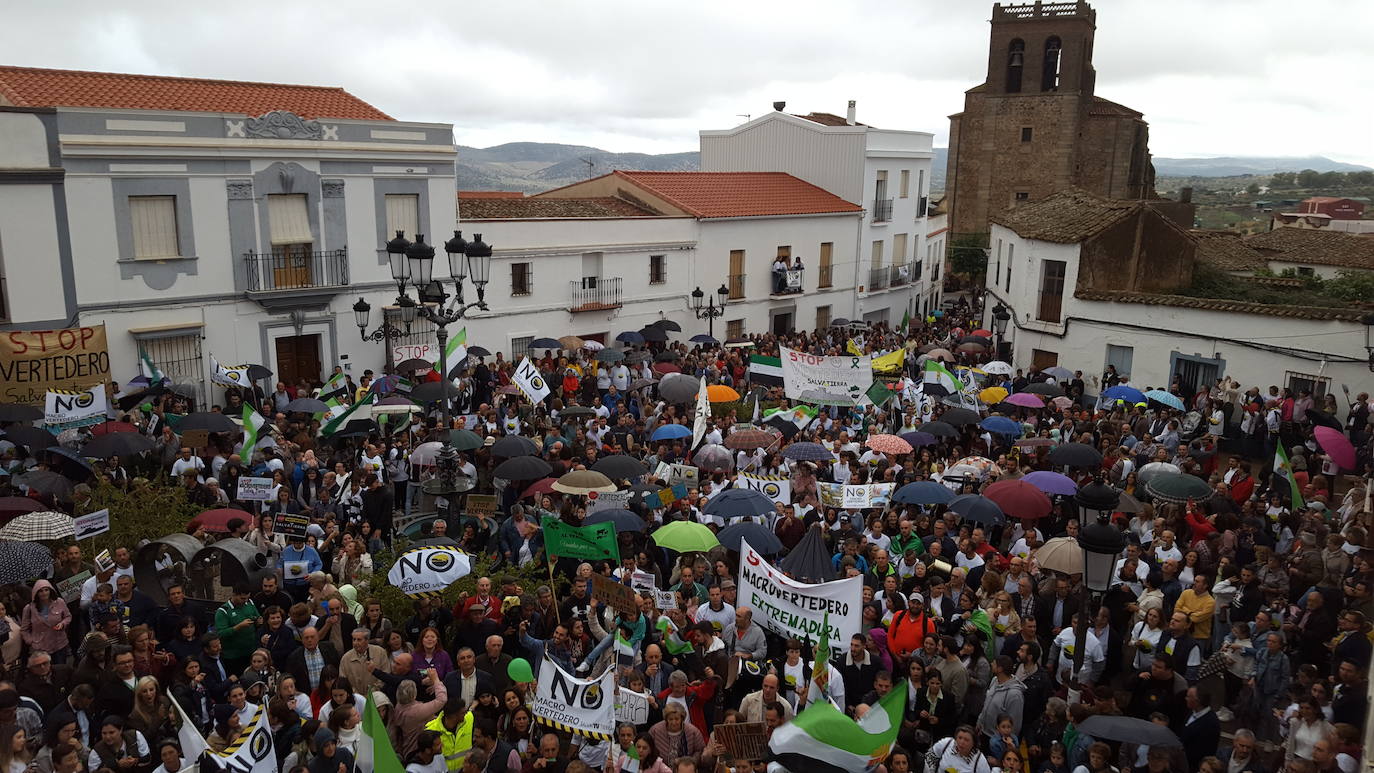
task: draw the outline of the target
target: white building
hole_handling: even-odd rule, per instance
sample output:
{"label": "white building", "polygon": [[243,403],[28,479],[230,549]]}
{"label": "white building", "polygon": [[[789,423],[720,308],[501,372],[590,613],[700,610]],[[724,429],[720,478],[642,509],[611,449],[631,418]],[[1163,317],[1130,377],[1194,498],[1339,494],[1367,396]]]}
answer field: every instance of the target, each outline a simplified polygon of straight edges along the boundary
{"label": "white building", "polygon": [[[524,199],[465,193],[459,205],[465,227],[496,247],[487,299],[493,308],[468,322],[469,339],[519,354],[532,337],[572,335],[608,342],[621,331],[636,330],[657,319],[672,319],[683,328],[683,337],[710,331],[720,340],[766,329],[778,331],[829,325],[830,318],[853,315],[854,291],[851,274],[840,268],[854,265],[853,237],[861,208],[788,174],[774,173],[617,172]],[[699,320],[692,309],[692,291],[700,287],[710,303],[720,287],[726,289],[723,315]],[[778,286],[772,265],[783,256],[792,266]]]}
{"label": "white building", "polygon": [[430,234],[441,243],[454,228],[455,150],[451,125],[399,122],[341,89],[0,67],[0,328],[33,330],[105,323],[114,378],[120,382],[135,376],[140,348],[176,382],[196,384],[208,396],[209,354],[226,364],[260,363],[282,379],[315,381],[334,364],[381,370],[382,348],[361,340],[350,307],[360,294],[380,307],[396,294],[381,246],[394,230]]}
{"label": "white building", "polygon": [[784,103],[774,103],[774,111],[729,130],[700,131],[702,171],[778,171],[790,174],[864,207],[864,215],[854,236],[853,284],[858,293],[853,318],[871,322],[882,321],[899,322],[907,311],[918,315],[939,305],[936,256],[926,248],[927,217],[933,135],[925,132],[878,129],[855,121],[856,105],[850,101],[846,117],[820,112],[801,116],[783,113]]}
{"label": "white building", "polygon": [[1100,387],[1100,376],[1109,363],[1139,388],[1166,387],[1176,378],[1190,391],[1228,374],[1246,386],[1278,385],[1324,393],[1348,385],[1352,392],[1367,390],[1371,379],[1365,344],[1367,311],[1355,308],[1260,304],[1180,295],[1175,290],[1191,285],[1196,265],[1209,262],[1226,271],[1218,252],[1231,253],[1228,241],[1188,232],[1171,213],[1179,205],[1166,201],[1111,201],[1072,190],[1023,205],[993,218],[984,323],[991,328],[991,312],[1000,302],[1012,313],[1005,337],[1014,345],[1014,367],[1025,370],[1056,365],[1082,371],[1092,394]]}

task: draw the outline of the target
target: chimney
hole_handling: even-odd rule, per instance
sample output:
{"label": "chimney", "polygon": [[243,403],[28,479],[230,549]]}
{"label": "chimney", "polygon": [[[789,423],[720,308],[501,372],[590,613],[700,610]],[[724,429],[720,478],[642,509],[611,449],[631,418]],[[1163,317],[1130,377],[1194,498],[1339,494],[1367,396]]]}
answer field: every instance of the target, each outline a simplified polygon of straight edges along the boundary
{"label": "chimney", "polygon": [[1191,203],[1193,191],[1193,187],[1186,186],[1179,189],[1179,199],[1180,203]]}
{"label": "chimney", "polygon": [[849,100],[848,103],[846,117],[846,121],[848,125],[855,125],[856,119],[856,100]]}
{"label": "chimney", "polygon": [[780,112],[784,110],[786,106],[786,101],[774,101],[773,104],[773,110]]}

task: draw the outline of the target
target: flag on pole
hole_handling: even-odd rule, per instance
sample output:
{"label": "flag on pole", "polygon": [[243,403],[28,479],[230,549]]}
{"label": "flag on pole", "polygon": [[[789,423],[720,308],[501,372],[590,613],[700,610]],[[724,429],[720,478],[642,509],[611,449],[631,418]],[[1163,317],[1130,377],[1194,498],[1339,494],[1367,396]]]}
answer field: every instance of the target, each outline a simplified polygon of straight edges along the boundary
{"label": "flag on pole", "polygon": [[897,350],[881,356],[872,358],[871,363],[871,367],[874,372],[890,375],[895,375],[900,373],[905,360],[906,352],[906,348],[898,348]]}
{"label": "flag on pole", "polygon": [[[445,348],[448,364],[451,369],[459,365],[467,356],[466,342],[467,338],[465,326],[448,338]],[[434,371],[442,372],[441,365],[442,359],[436,359],[433,366]],[[442,374],[447,376],[450,374]]]}
{"label": "flag on pole", "polygon": [[341,371],[331,375],[321,388],[319,392],[319,399],[332,406],[340,404],[348,393],[345,374]]}
{"label": "flag on pole", "polygon": [[205,739],[196,728],[195,724],[187,714],[177,700],[170,701],[181,719],[177,735],[182,757],[190,763],[200,758],[201,754],[208,750],[208,744]]}
{"label": "flag on pole", "polygon": [[910,311],[909,309],[905,311],[900,324],[901,329],[904,331],[908,330],[911,318]]}
{"label": "flag on pole", "polygon": [[808,704],[806,708],[790,721],[774,730],[768,745],[769,759],[792,771],[816,771],[820,773],[848,773],[873,770],[890,754],[900,729],[907,689],[903,682],[895,686],[857,722],[847,716],[828,701],[823,700]]}
{"label": "flag on pole", "polygon": [[863,356],[863,352],[852,337],[846,341],[846,350],[851,354],[855,356]]}
{"label": "flag on pole", "polygon": [[262,428],[267,424],[265,418],[249,404],[245,403],[242,416],[244,439],[242,448],[240,452],[240,457],[245,463],[249,462],[257,445]]}
{"label": "flag on pole", "polygon": [[210,357],[212,368],[212,382],[226,386],[232,386],[250,388],[254,385],[249,378],[246,366],[225,366],[218,362],[212,353]]}
{"label": "flag on pole", "polygon": [[[376,393],[369,393],[362,399],[345,409],[336,413],[331,409],[331,417],[321,429],[321,436],[330,436],[343,428],[350,421],[356,418],[366,418],[359,413],[364,406],[370,407],[376,400],[378,396]],[[370,416],[370,409],[368,415]]]}
{"label": "flag on pole", "polygon": [[963,382],[942,363],[933,359],[929,359],[924,363],[923,374],[924,384],[937,386],[943,388],[943,394],[955,394],[963,390]]}
{"label": "flag on pole", "polygon": [[749,379],[752,383],[769,386],[783,386],[783,380],[781,358],[759,355],[750,355]]}
{"label": "flag on pole", "polygon": [[776,408],[764,412],[762,418],[763,422],[777,426],[781,429],[783,424],[793,424],[797,430],[804,430],[818,415],[818,409],[813,406],[799,404],[791,408]]}
{"label": "flag on pole", "polygon": [[215,768],[225,771],[234,771],[238,773],[276,773],[278,767],[274,747],[273,734],[268,724],[266,708],[260,705],[256,710],[250,723],[241,730],[237,738],[220,752],[210,751],[210,758]]}
{"label": "flag on pole", "polygon": [[140,362],[140,372],[148,381],[150,386],[157,386],[164,380],[165,376],[149,357],[144,349],[140,346],[139,350]]}
{"label": "flag on pole", "polygon": [[357,741],[356,748],[356,768],[361,773],[403,773],[404,769],[392,745],[385,725],[377,711],[374,700],[366,700],[361,726],[362,732]]}
{"label": "flag on pole", "polygon": [[887,401],[896,396],[896,393],[888,389],[886,385],[880,380],[875,380],[866,393],[865,397],[876,406],[880,407],[884,405]]}
{"label": "flag on pole", "polygon": [[698,397],[694,412],[694,417],[692,441],[692,448],[696,447],[704,437],[710,415],[710,405],[707,385],[703,379],[699,383]]}
{"label": "flag on pole", "polygon": [[1273,464],[1274,473],[1287,481],[1290,493],[1290,509],[1295,512],[1305,507],[1305,503],[1301,494],[1300,489],[1292,470],[1288,456],[1281,440],[1276,445],[1276,452]]}

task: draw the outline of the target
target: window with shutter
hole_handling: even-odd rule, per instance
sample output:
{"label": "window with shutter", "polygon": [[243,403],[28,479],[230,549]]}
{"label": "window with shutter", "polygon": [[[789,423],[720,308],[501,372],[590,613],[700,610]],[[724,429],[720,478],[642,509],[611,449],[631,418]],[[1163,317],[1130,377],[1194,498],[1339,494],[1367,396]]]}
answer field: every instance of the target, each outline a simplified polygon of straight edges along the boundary
{"label": "window with shutter", "polygon": [[419,231],[419,196],[415,194],[386,194],[385,199],[385,210],[388,238],[392,237],[398,231],[402,231],[408,238],[413,240]]}
{"label": "window with shutter", "polygon": [[275,252],[284,247],[292,247],[299,245],[313,245],[314,239],[308,215],[307,198],[304,194],[274,194],[268,196],[268,210],[270,225],[270,240]]}
{"label": "window with shutter", "polygon": [[177,235],[176,196],[130,196],[129,204],[135,259],[160,259],[179,256],[179,244]]}

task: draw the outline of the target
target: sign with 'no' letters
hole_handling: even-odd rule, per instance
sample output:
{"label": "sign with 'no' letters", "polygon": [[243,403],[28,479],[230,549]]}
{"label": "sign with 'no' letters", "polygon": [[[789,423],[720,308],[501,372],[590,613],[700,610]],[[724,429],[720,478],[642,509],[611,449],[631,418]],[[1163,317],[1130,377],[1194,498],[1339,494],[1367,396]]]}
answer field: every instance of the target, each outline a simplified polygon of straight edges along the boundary
{"label": "sign with 'no' letters", "polygon": [[48,392],[54,390],[79,391],[109,382],[111,374],[105,325],[54,330],[12,331],[0,334],[0,386],[0,402],[43,406]]}

